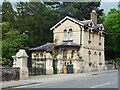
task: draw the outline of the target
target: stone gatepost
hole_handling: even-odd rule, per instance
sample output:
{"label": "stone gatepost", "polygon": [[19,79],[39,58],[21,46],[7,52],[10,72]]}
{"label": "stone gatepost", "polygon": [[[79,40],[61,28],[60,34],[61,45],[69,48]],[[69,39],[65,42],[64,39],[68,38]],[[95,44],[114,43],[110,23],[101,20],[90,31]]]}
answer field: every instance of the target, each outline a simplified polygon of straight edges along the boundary
{"label": "stone gatepost", "polygon": [[62,57],[63,56],[59,55],[57,57],[57,74],[60,74],[62,71],[62,67],[61,63]]}
{"label": "stone gatepost", "polygon": [[76,53],[73,57],[73,71],[74,73],[78,73],[78,62],[79,58]]}
{"label": "stone gatepost", "polygon": [[14,59],[13,65],[14,63],[13,67],[19,67],[20,69],[20,79],[27,79],[28,78],[28,74],[27,61],[28,55],[27,55],[25,50],[24,49],[20,49],[18,53],[17,51],[17,54],[14,56],[11,57]]}
{"label": "stone gatepost", "polygon": [[53,59],[50,53],[47,53],[46,56],[46,74],[48,75],[53,74],[53,69],[52,65],[53,63]]}

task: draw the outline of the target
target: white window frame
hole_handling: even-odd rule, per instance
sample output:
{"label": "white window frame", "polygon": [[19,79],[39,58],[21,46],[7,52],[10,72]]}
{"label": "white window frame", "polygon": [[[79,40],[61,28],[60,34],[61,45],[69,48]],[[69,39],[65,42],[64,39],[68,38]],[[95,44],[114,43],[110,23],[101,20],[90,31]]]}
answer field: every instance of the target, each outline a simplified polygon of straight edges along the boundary
{"label": "white window frame", "polygon": [[66,29],[64,31],[64,40],[68,40],[68,33]]}
{"label": "white window frame", "polygon": [[73,34],[72,29],[69,29],[69,40],[73,40]]}

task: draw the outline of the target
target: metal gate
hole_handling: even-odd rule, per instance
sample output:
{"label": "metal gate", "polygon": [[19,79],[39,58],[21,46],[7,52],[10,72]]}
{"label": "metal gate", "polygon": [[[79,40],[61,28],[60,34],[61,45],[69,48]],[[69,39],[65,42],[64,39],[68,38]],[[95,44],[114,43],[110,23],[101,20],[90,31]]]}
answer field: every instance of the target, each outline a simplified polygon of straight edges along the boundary
{"label": "metal gate", "polygon": [[46,73],[46,58],[40,58],[42,59],[35,58],[33,59],[29,58],[28,62],[29,60],[29,65],[28,69],[29,73],[29,76],[40,75],[45,75]]}

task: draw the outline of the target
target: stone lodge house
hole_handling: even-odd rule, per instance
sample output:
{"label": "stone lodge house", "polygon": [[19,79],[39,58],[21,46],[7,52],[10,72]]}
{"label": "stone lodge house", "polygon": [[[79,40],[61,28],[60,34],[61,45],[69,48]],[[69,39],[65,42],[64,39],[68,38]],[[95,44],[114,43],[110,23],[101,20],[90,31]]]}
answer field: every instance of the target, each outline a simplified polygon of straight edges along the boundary
{"label": "stone lodge house", "polygon": [[49,30],[53,31],[54,37],[53,43],[48,43],[38,47],[29,49],[32,51],[32,59],[37,54],[39,58],[45,57],[46,53],[51,53],[52,55],[53,49],[56,53],[57,51],[59,54],[57,57],[58,60],[60,60],[57,65],[57,69],[58,73],[61,73],[62,71],[63,66],[71,63],[72,65],[73,63],[74,72],[78,73],[82,69],[83,69],[87,71],[92,70],[101,70],[105,68],[104,43],[104,38],[107,33],[105,31],[104,33],[104,28],[103,24],[97,24],[97,14],[95,10],[91,10],[93,11],[90,13],[91,18],[92,19],[88,20],[81,21],[71,17],[67,16],[60,21]]}

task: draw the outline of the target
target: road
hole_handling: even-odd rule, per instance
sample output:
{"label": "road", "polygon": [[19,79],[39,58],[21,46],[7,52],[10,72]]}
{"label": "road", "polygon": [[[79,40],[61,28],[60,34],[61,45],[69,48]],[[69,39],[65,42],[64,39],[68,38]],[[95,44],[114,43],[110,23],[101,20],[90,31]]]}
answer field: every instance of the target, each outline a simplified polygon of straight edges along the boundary
{"label": "road", "polygon": [[87,77],[80,79],[79,78],[75,79],[62,81],[44,84],[44,83],[39,84],[35,85],[20,87],[18,88],[118,88],[118,73],[116,72],[112,73],[110,73],[98,75],[94,75],[89,77]]}

